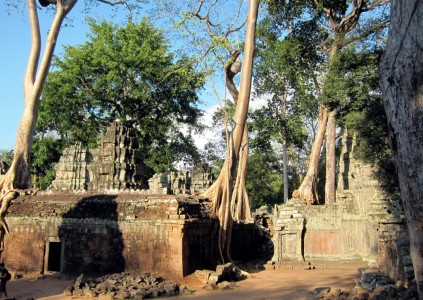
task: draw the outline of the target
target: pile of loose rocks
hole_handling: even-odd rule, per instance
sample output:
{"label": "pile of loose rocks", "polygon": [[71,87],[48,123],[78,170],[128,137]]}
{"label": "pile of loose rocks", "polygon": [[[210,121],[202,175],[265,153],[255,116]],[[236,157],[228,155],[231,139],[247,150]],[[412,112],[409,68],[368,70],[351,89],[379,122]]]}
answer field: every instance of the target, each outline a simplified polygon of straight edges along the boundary
{"label": "pile of loose rocks", "polygon": [[228,263],[226,264],[217,266],[215,271],[209,270],[198,270],[194,273],[195,277],[199,279],[205,283],[203,288],[207,290],[214,290],[219,289],[224,290],[231,289],[236,287],[236,282],[247,277],[247,273],[240,270],[237,266],[232,263]]}
{"label": "pile of loose rocks", "polygon": [[408,283],[406,288],[402,282],[393,282],[388,276],[376,269],[359,269],[359,270],[356,280],[356,287],[351,289],[345,290],[337,289],[333,290],[329,287],[323,287],[317,288],[307,294],[306,299],[342,300],[366,300],[370,299],[375,300],[403,300],[412,299],[417,300],[418,298],[417,287],[415,282]]}
{"label": "pile of loose rocks", "polygon": [[159,276],[154,275],[150,273],[137,274],[123,273],[116,273],[92,279],[84,277],[83,273],[77,278],[74,284],[70,286],[65,290],[65,294],[71,296],[75,296],[98,297],[99,300],[126,299],[141,299],[158,297],[163,296],[169,296],[178,295],[180,290],[179,284],[173,281],[163,279]]}

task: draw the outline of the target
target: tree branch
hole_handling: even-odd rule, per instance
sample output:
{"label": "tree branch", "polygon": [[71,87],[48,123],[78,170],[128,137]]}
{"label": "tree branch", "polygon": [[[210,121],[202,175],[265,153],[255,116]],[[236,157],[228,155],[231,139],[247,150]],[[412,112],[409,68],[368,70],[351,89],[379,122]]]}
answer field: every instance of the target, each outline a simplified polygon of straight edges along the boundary
{"label": "tree branch", "polygon": [[385,20],[387,21],[381,23],[374,27],[373,27],[366,31],[362,33],[340,41],[339,46],[342,47],[349,44],[363,39],[371,35],[372,34],[377,32],[383,29],[387,28],[388,24],[389,24],[389,20]]}
{"label": "tree branch", "polygon": [[359,18],[360,15],[363,10],[364,6],[367,2],[364,0],[358,0],[358,2],[354,0],[354,6],[352,11],[348,15],[341,19],[339,23],[340,32],[348,32],[354,28],[358,22]]}
{"label": "tree branch", "polygon": [[381,1],[377,0],[373,2],[369,5],[369,7],[364,9],[363,11],[371,11],[377,8],[385,5],[391,1],[389,0],[383,0]]}
{"label": "tree branch", "polygon": [[102,3],[104,3],[112,6],[116,5],[123,4],[127,1],[125,0],[110,1],[106,0],[96,0]]}
{"label": "tree branch", "polygon": [[36,77],[34,84],[35,91],[31,91],[35,94],[37,99],[38,98],[46,79],[50,66],[57,40],[61,25],[64,19],[69,12],[73,8],[77,1],[78,0],[57,0],[56,9],[56,13],[51,26],[47,39],[40,67],[39,73]]}
{"label": "tree branch", "polygon": [[238,100],[239,92],[235,85],[233,81],[234,76],[240,71],[240,68],[238,69],[234,72],[232,70],[232,66],[236,61],[240,55],[240,51],[236,51],[234,52],[233,52],[230,59],[224,66],[225,75],[226,83],[228,89],[235,103],[236,104]]}
{"label": "tree branch", "polygon": [[35,0],[28,0],[28,9],[31,28],[31,45],[29,57],[24,80],[24,87],[25,99],[27,99],[26,94],[29,91],[28,88],[33,86],[34,83],[39,60],[41,46],[41,42],[39,22],[36,3],[35,4]]}

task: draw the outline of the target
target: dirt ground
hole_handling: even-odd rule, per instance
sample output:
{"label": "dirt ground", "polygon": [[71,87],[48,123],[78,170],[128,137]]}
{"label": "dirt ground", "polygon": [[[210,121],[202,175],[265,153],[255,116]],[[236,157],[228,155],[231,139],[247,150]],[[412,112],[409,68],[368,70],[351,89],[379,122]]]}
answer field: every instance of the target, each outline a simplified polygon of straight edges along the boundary
{"label": "dirt ground", "polygon": [[[263,300],[282,299],[304,299],[307,292],[319,287],[326,287],[346,289],[352,289],[355,285],[355,278],[357,274],[357,268],[349,267],[345,268],[325,268],[312,270],[298,269],[279,269],[265,270],[250,274],[248,278],[237,283],[235,288],[223,291],[221,290],[209,291],[202,288],[203,284],[191,275],[177,281],[182,285],[186,285],[192,292],[174,297],[176,299],[228,299],[232,300],[239,299]],[[88,299],[84,297],[74,297],[66,296],[62,293],[66,287],[72,284],[75,280],[66,280],[54,275],[46,275],[45,278],[23,278],[9,281],[7,285],[8,296],[13,297],[18,300],[31,298],[36,299],[62,300],[81,299]]]}

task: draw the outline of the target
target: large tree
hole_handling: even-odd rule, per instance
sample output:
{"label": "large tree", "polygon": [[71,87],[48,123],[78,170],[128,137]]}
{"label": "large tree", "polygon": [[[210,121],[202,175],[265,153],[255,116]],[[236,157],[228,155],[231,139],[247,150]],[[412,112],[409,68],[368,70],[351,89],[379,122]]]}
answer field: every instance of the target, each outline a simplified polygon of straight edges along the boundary
{"label": "large tree", "polygon": [[[209,82],[213,82],[217,75],[222,78],[222,66],[224,73],[224,82],[236,105],[235,118],[226,113],[227,156],[221,172],[212,187],[202,194],[212,200],[212,214],[218,221],[216,261],[222,262],[230,260],[229,251],[233,221],[249,219],[251,215],[245,186],[248,149],[248,135],[245,123],[248,106],[250,87],[244,80],[248,78],[251,66],[252,55],[254,44],[255,19],[258,5],[257,1],[250,1],[248,10],[250,26],[247,30],[247,38],[243,49],[242,44],[243,34],[239,31],[244,27],[245,21],[244,15],[246,1],[191,0],[182,10],[178,2],[159,1],[164,3],[163,10],[172,12],[167,14],[172,18],[174,12],[183,12],[183,17],[175,23],[179,28],[183,28],[184,38],[189,41],[184,49],[188,50],[195,48],[194,52],[198,54],[198,63],[210,72]],[[239,73],[242,62],[242,73],[240,89],[237,88],[235,76]],[[242,128],[242,141],[236,141],[239,128]],[[240,124],[237,119],[244,118]],[[223,102],[227,104],[226,97]]]}
{"label": "large tree", "polygon": [[[32,144],[32,140],[38,115],[38,109],[40,97],[49,69],[61,27],[66,16],[73,8],[78,0],[40,0],[40,4],[43,6],[53,5],[55,13],[51,25],[43,50],[43,54],[41,58],[42,42],[36,0],[27,0],[29,20],[31,33],[31,44],[27,66],[24,78],[24,111],[18,127],[13,160],[9,170],[0,182],[0,199],[1,203],[0,212],[0,223],[2,227],[0,238],[1,242],[5,232],[8,232],[8,228],[4,218],[11,200],[17,196],[19,191],[31,189],[30,160],[30,155]],[[112,5],[125,3],[124,0],[115,2],[104,0],[97,0]]]}
{"label": "large tree", "polygon": [[143,19],[139,24],[129,21],[123,28],[106,21],[97,23],[92,20],[88,23],[91,30],[85,43],[75,46],[67,46],[62,57],[55,59],[44,89],[40,106],[40,117],[37,124],[38,136],[45,132],[53,131],[63,139],[70,141],[78,141],[87,144],[95,142],[100,131],[117,118],[123,123],[137,128],[139,144],[147,164],[156,172],[162,172],[165,165],[169,168],[169,163],[181,159],[181,152],[191,152],[188,145],[193,142],[178,130],[179,125],[196,125],[200,112],[197,106],[198,98],[197,93],[203,84],[203,76],[192,69],[188,59],[175,60],[161,31],[153,27],[149,21]]}
{"label": "large tree", "polygon": [[419,0],[397,0],[392,3],[390,28],[386,50],[380,65],[381,83],[391,140],[393,156],[398,173],[401,195],[403,201],[410,239],[410,247],[416,281],[418,287],[419,299],[423,299],[423,154],[423,29],[423,2]]}
{"label": "large tree", "polygon": [[325,32],[327,36],[318,46],[326,56],[325,69],[321,74],[315,74],[316,94],[319,100],[319,110],[318,127],[310,156],[308,170],[301,185],[292,195],[296,198],[300,198],[306,203],[317,203],[316,183],[319,158],[326,132],[326,203],[335,201],[335,135],[336,126],[335,122],[339,107],[338,101],[326,101],[322,95],[325,84],[325,74],[330,71],[332,63],[342,48],[354,42],[361,41],[386,27],[386,14],[380,9],[390,1],[370,0],[351,1],[347,0],[331,1],[316,0],[296,1],[273,0],[269,3],[269,12],[272,17],[272,23],[276,29],[290,29],[293,33],[308,34],[308,35]]}
{"label": "large tree", "polygon": [[[238,102],[239,92],[235,80],[236,75],[241,71],[242,58],[241,43],[232,37],[240,34],[240,30],[244,27],[246,20],[243,13],[245,6],[244,1],[233,1],[233,5],[234,9],[228,14],[222,12],[222,4],[228,5],[228,1],[207,1],[202,0],[193,2],[194,7],[191,10],[184,12],[184,18],[179,22],[179,26],[182,26],[188,30],[189,34],[189,38],[202,47],[199,59],[202,63],[210,68],[210,65],[223,71],[226,88],[231,96],[236,106]],[[239,163],[238,172],[234,183],[233,196],[237,203],[244,203],[241,207],[248,205],[249,201],[246,189],[246,177],[249,147],[248,142],[248,129],[245,125]],[[223,178],[223,173],[220,173],[215,185],[203,194],[208,198],[212,198],[215,193],[215,188]],[[224,124],[232,128],[232,115],[226,112],[226,118],[222,118]],[[198,31],[204,31],[201,39],[197,39],[199,35]],[[235,213],[235,217],[237,220],[245,218]],[[192,27],[200,29],[194,32]],[[216,67],[215,62],[222,64]],[[224,104],[229,103],[225,98]],[[249,212],[246,217],[250,218]],[[212,73],[217,71],[211,70]],[[227,106],[223,110],[227,110]]]}
{"label": "large tree", "polygon": [[[275,130],[279,138],[275,139],[283,145],[284,173],[284,201],[288,200],[287,176],[288,162],[288,152],[293,153],[292,149],[294,145],[298,146],[295,152],[300,153],[309,151],[307,143],[299,140],[302,129],[307,128],[306,124],[311,124],[310,133],[314,133],[318,107],[315,92],[314,77],[324,60],[324,55],[318,51],[318,46],[327,35],[311,30],[315,24],[311,23],[306,33],[302,33],[297,30],[289,32],[284,39],[280,39],[278,31],[271,27],[272,20],[266,18],[260,23],[259,32],[257,62],[254,75],[255,89],[258,96],[272,96],[265,109],[266,113],[252,114],[258,117],[271,118],[273,126],[266,126],[271,130]],[[311,142],[315,135],[310,134]],[[260,130],[260,135],[263,136],[263,130]],[[303,121],[302,125],[297,121]]]}
{"label": "large tree", "polygon": [[211,197],[212,203],[212,216],[216,218],[218,223],[217,238],[217,261],[221,263],[231,260],[230,251],[232,229],[234,220],[244,220],[250,218],[250,208],[248,200],[244,197],[238,197],[238,193],[243,193],[245,187],[241,187],[239,183],[246,180],[236,180],[241,176],[245,176],[245,167],[241,156],[243,152],[242,148],[246,147],[244,143],[246,131],[245,129],[251,90],[252,80],[253,59],[255,44],[255,35],[258,10],[258,0],[250,0],[249,6],[243,64],[240,87],[235,110],[233,131],[227,134],[227,144],[228,148],[224,164],[217,180],[205,194]]}

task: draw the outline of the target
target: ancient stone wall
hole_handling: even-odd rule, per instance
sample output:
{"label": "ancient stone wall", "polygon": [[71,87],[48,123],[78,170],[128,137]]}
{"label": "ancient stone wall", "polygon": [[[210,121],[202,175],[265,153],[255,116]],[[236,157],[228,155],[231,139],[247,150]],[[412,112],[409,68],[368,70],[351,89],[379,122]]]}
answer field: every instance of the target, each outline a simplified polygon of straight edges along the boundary
{"label": "ancient stone wall", "polygon": [[90,175],[90,181],[87,189],[96,191],[105,190],[113,190],[136,189],[142,188],[141,179],[145,168],[141,153],[137,150],[139,149],[138,141],[135,136],[135,129],[126,127],[116,121],[108,127],[105,134],[100,140],[98,149],[95,154],[93,163],[88,167]]}
{"label": "ancient stone wall", "polygon": [[[1,258],[11,270],[22,272],[33,272],[58,271],[69,274],[112,273],[125,271],[140,272],[154,272],[159,274],[183,276],[193,272],[198,268],[206,268],[213,267],[211,251],[212,235],[214,221],[209,217],[209,202],[186,197],[134,195],[88,195],[62,194],[51,195],[22,196],[12,202],[7,218],[10,229],[10,235],[6,236]],[[243,243],[242,247],[253,249],[254,234],[241,227],[240,231],[245,236],[239,238]],[[250,252],[242,254],[244,259],[249,257]],[[234,249],[239,247],[235,242]]]}
{"label": "ancient stone wall", "polygon": [[277,207],[275,217],[275,233],[273,239],[275,246],[275,252],[272,260],[282,262],[286,260],[308,260],[319,259],[332,260],[361,259],[389,274],[394,280],[409,280],[412,275],[411,260],[409,254],[408,239],[401,202],[396,195],[386,195],[373,174],[373,167],[353,159],[354,139],[346,136],[342,138],[347,141],[342,149],[340,158],[338,184],[336,203],[325,205],[306,206],[293,200],[284,205]]}
{"label": "ancient stone wall", "polygon": [[195,164],[193,171],[192,177],[191,192],[192,194],[196,193],[200,193],[204,191],[209,187],[212,185],[212,184],[216,179],[212,169],[208,164],[205,163]]}

